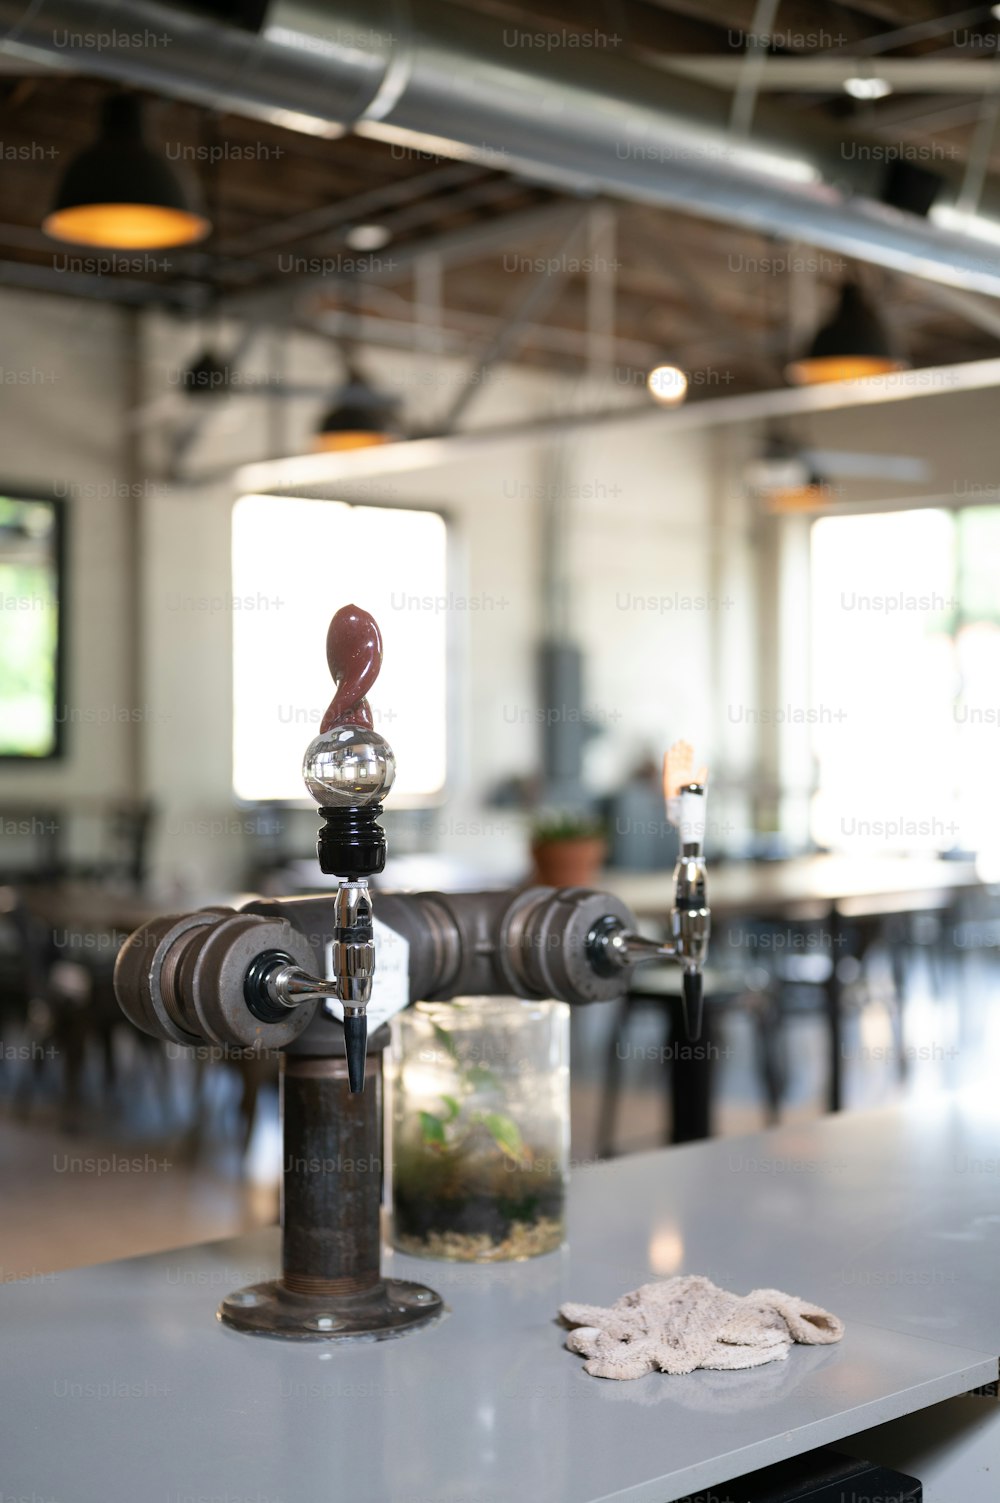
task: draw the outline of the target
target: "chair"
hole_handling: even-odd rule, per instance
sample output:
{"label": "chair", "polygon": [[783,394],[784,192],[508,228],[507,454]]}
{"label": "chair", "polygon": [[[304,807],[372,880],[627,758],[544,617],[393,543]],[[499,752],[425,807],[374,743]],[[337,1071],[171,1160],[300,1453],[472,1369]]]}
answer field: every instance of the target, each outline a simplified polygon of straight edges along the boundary
{"label": "chair", "polygon": [[87,1043],[89,984],[83,968],[60,957],[50,930],[26,908],[15,888],[0,888],[0,913],[16,937],[21,965],[24,1008],[20,1021],[26,1034],[26,1067],[20,1070],[13,1089],[14,1110],[23,1115],[48,1063],[55,1061],[62,1066],[63,1097],[62,1116],[63,1126],[74,1127],[80,1100],[80,1088]]}
{"label": "chair", "polygon": [[664,1142],[677,1144],[711,1136],[711,1094],[714,1061],[718,1051],[715,1043],[716,1025],[724,1010],[740,1009],[750,1017],[754,1030],[757,1073],[769,1123],[777,1122],[785,1077],[780,1051],[780,1018],[774,995],[760,984],[767,979],[758,969],[743,973],[709,970],[704,977],[705,1003],[702,1037],[688,1049],[681,1005],[681,977],[675,965],[644,967],[641,983],[629,991],[618,1006],[606,1057],[597,1134],[597,1155],[602,1158],[612,1157],[621,1084],[621,1044],[639,1010],[654,1007],[664,1021],[664,1040],[670,1066],[670,1106],[664,1126]]}

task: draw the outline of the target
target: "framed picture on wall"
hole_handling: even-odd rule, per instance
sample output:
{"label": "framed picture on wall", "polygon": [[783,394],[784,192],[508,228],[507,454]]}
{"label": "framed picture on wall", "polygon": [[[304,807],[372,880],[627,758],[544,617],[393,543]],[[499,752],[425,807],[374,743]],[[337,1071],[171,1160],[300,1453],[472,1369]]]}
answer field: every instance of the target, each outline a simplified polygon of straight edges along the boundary
{"label": "framed picture on wall", "polygon": [[28,496],[0,490],[0,761],[35,762],[61,757],[64,749],[64,717],[59,711],[63,703],[65,614],[65,503],[52,498]]}

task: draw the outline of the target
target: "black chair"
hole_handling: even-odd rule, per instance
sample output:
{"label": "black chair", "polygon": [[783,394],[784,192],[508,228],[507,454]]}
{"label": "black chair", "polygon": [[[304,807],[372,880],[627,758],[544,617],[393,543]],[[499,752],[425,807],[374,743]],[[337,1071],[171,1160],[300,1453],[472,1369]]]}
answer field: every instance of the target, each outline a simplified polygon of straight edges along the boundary
{"label": "black chair", "polygon": [[0,916],[16,940],[21,973],[22,1014],[18,1021],[24,1040],[17,1063],[21,1066],[13,1085],[14,1110],[24,1116],[48,1066],[61,1070],[62,1084],[61,1122],[67,1128],[75,1127],[80,1103],[80,1091],[89,1030],[89,984],[84,969],[62,959],[48,927],[29,911],[14,888],[0,889]]}
{"label": "black chair", "polygon": [[97,849],[94,857],[84,862],[64,862],[63,875],[71,879],[81,879],[142,890],[148,877],[150,844],[156,816],[156,805],[150,800],[121,800],[109,802],[99,813]]}
{"label": "black chair", "polygon": [[623,1044],[639,1011],[654,1009],[663,1021],[663,1045],[669,1065],[669,1102],[662,1141],[677,1144],[711,1136],[711,1100],[719,1021],[726,1011],[738,1010],[749,1017],[754,1031],[756,1069],[768,1123],[777,1122],[784,1086],[784,1069],[781,1055],[780,1016],[775,995],[767,987],[767,976],[755,967],[744,973],[708,970],[705,977],[705,1006],[701,1039],[691,1044],[687,1040],[682,1016],[680,972],[674,964],[643,968],[641,984],[629,991],[618,1006],[607,1049],[597,1132],[597,1157],[612,1157],[622,1080]]}

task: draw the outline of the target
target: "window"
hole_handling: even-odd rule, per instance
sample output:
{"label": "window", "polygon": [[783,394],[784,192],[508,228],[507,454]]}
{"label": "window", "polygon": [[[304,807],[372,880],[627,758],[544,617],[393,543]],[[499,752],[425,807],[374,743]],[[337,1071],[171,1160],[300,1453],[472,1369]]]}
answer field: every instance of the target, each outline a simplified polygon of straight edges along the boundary
{"label": "window", "polygon": [[823,845],[846,850],[942,851],[954,848],[1000,851],[1000,817],[994,791],[1000,742],[1000,606],[995,585],[1000,571],[1000,508],[984,507],[954,511],[927,510],[819,519],[812,532],[812,724],[819,779],[812,820],[814,838]]}
{"label": "window", "polygon": [[438,513],[249,494],[235,502],[232,527],[234,739],[233,778],[235,794],[244,801],[298,801],[307,797],[301,778],[302,757],[334,692],[324,654],[329,618],[343,605],[354,602],[373,613],[384,634],[384,666],[370,699],[375,727],[393,746],[398,766],[391,800],[397,807],[427,803],[443,792],[446,768],[446,528]]}
{"label": "window", "polygon": [[62,507],[60,502],[0,496],[0,758],[26,760],[52,758],[60,754],[64,707],[60,705],[63,620]]}

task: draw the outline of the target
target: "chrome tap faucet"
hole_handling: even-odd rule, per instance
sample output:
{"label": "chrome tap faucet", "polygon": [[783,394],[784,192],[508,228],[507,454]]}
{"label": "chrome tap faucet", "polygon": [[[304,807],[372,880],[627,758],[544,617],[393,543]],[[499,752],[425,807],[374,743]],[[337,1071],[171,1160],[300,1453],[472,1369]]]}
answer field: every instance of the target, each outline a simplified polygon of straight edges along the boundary
{"label": "chrome tap faucet", "polygon": [[697,1040],[701,1035],[703,1006],[703,973],[711,927],[711,915],[706,892],[706,869],[703,851],[705,783],[691,782],[682,786],[679,796],[681,808],[679,821],[681,850],[674,872],[674,902],[670,918],[673,952],[683,967],[682,996],[686,1030],[690,1040]]}
{"label": "chrome tap faucet", "polygon": [[617,917],[603,917],[588,936],[588,949],[593,966],[607,976],[652,960],[674,960],[682,966],[682,1010],[688,1041],[700,1039],[703,1014],[703,974],[711,928],[711,911],[708,905],[704,851],[706,780],[703,770],[698,780],[680,781],[671,777],[669,766],[671,759],[686,769],[690,763],[690,749],[681,742],[679,758],[675,747],[666,757],[664,778],[668,819],[679,829],[680,853],[673,872],[673,903],[669,917],[670,940],[663,943],[632,932]]}
{"label": "chrome tap faucet", "polygon": [[372,906],[367,879],[341,879],[334,901],[333,935],[330,944],[332,980],[318,978],[280,954],[271,955],[269,962],[260,968],[254,982],[267,1000],[277,1008],[294,1010],[308,1003],[319,1003],[325,1016],[343,1025],[350,1090],[353,1094],[363,1090],[367,1049],[367,1009],[371,1000],[375,967],[375,949]]}

